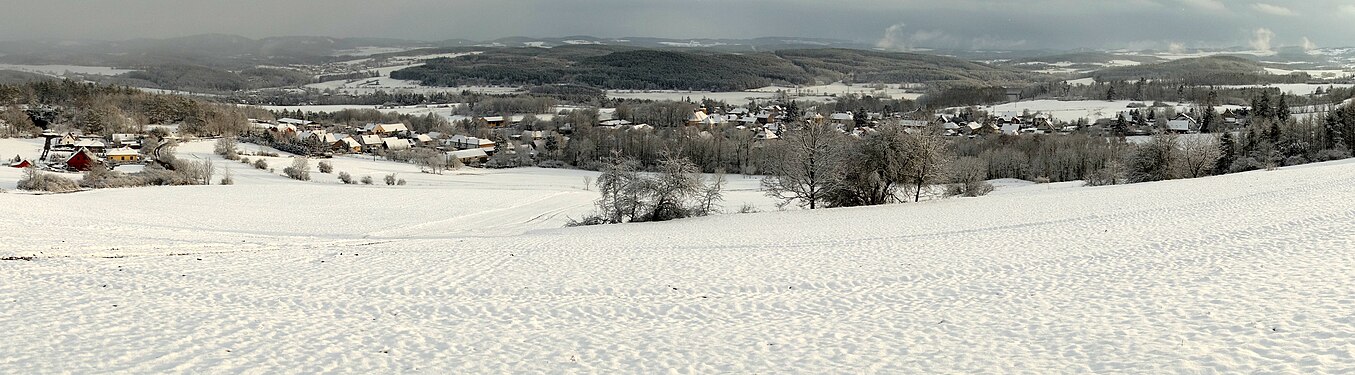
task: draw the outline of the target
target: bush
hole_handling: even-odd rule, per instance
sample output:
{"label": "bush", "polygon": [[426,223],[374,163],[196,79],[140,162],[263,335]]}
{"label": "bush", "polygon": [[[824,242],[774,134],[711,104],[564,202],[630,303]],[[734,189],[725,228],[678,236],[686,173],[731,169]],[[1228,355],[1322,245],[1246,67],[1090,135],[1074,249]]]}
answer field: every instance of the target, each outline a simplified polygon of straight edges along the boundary
{"label": "bush", "polygon": [[539,162],[537,166],[543,168],[564,168],[568,166],[564,162],[557,160],[547,160],[543,160]]}
{"label": "bush", "polygon": [[234,183],[233,176],[230,169],[226,169],[223,171],[223,175],[219,183],[221,185],[233,185]]}
{"label": "bush", "polygon": [[389,174],[384,177],[384,181],[386,185],[395,185],[397,181],[396,176],[396,174],[392,173],[393,174]]}
{"label": "bush", "polygon": [[743,214],[756,213],[761,211],[756,207],[751,204],[745,203],[739,208],[738,213]]}
{"label": "bush", "polygon": [[288,167],[284,168],[284,174],[290,178],[297,180],[306,181],[310,181],[309,166],[309,162],[307,158],[303,157],[295,157],[292,165]]}
{"label": "bush", "polygon": [[340,172],[338,175],[338,179],[345,184],[354,184],[355,182],[350,174],[346,172]]}
{"label": "bush", "polygon": [[611,224],[611,222],[600,215],[595,214],[586,216],[578,220],[571,219],[566,223],[566,227],[570,227],[591,226],[596,225]]}
{"label": "bush", "polygon": [[233,137],[223,137],[216,142],[215,147],[215,153],[229,160],[237,160],[239,157],[237,149],[237,140]]}
{"label": "bush", "polygon": [[333,167],[331,163],[327,161],[322,161],[318,163],[318,170],[322,173],[327,174],[333,172]]}
{"label": "bush", "polygon": [[1046,184],[1051,183],[1051,179],[1047,177],[1036,177],[1033,182],[1037,183],[1038,184]]}
{"label": "bush", "polygon": [[262,159],[257,159],[253,164],[253,166],[257,169],[262,170],[266,170],[269,168],[267,163],[266,160]]}
{"label": "bush", "polygon": [[1109,161],[1106,166],[1091,173],[1085,178],[1085,186],[1101,186],[1121,184],[1125,182],[1125,168],[1123,164],[1117,161]]}
{"label": "bush", "polygon": [[1304,157],[1300,155],[1295,155],[1284,159],[1282,163],[1284,167],[1285,166],[1289,166],[1300,165],[1309,163],[1309,161]]}
{"label": "bush", "polygon": [[1316,153],[1314,157],[1314,161],[1322,162],[1323,161],[1330,161],[1346,159],[1352,157],[1351,152],[1339,149],[1325,149]]}
{"label": "bush", "polygon": [[366,185],[372,185],[374,182],[372,177],[370,176],[364,176],[361,180],[362,183]]}
{"label": "bush", "polygon": [[239,160],[242,163],[247,165],[251,164],[250,159],[246,157],[240,157]]}
{"label": "bush", "polygon": [[76,181],[63,177],[46,173],[39,171],[35,168],[30,167],[24,170],[24,175],[18,182],[17,187],[22,190],[40,191],[61,193],[77,191],[80,189],[79,185]]}
{"label": "bush", "polygon": [[958,183],[949,185],[947,189],[947,195],[952,196],[977,197],[986,195],[995,190],[994,186],[985,181]]}
{"label": "bush", "polygon": [[1259,170],[1265,167],[1265,165],[1256,159],[1249,157],[1244,157],[1236,160],[1229,166],[1229,173],[1235,173],[1248,171]]}
{"label": "bush", "polygon": [[406,180],[402,179],[399,179],[396,183],[396,185],[401,186],[407,185],[406,184]]}

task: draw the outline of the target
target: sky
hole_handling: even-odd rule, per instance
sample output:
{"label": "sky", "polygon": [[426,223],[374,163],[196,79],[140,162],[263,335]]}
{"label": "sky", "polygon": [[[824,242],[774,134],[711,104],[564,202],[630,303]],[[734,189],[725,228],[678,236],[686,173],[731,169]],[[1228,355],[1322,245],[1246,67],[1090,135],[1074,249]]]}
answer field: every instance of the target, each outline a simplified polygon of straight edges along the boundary
{"label": "sky", "polygon": [[546,37],[580,35],[604,37],[751,38],[770,36],[811,37],[850,40],[897,50],[924,48],[992,49],[1140,49],[1303,46],[1314,47],[1355,46],[1355,0],[924,0],[334,0],[0,0],[0,9],[10,10],[0,16],[0,40],[55,39],[121,40],[135,38],[161,38],[210,33],[234,34],[254,38],[297,35],[345,37],[384,37],[432,41],[451,39],[486,40],[512,36]]}

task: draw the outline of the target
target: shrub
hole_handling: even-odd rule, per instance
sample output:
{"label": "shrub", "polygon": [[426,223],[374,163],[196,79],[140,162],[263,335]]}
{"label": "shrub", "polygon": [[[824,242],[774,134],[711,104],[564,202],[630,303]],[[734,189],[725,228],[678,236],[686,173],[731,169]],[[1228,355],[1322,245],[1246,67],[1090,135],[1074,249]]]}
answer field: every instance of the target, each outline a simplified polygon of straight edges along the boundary
{"label": "shrub", "polygon": [[290,178],[297,180],[306,181],[310,181],[309,168],[309,162],[307,158],[303,157],[295,157],[292,165],[288,167],[284,168],[284,174]]}
{"label": "shrub", "polygon": [[985,181],[958,183],[949,185],[947,189],[947,195],[952,196],[977,197],[985,195],[995,190],[994,186]]}
{"label": "shrub", "polygon": [[599,215],[595,214],[586,216],[578,220],[571,219],[566,223],[566,227],[575,227],[609,224],[612,222]]}
{"label": "shrub", "polygon": [[250,163],[251,165],[250,159],[246,157],[240,157],[239,160],[241,163],[249,165]]}
{"label": "shrub", "polygon": [[751,213],[757,213],[761,211],[756,207],[751,204],[745,203],[739,208],[738,213],[744,214]]}
{"label": "shrub", "polygon": [[1325,149],[1316,153],[1314,157],[1315,162],[1339,160],[1349,158],[1352,156],[1350,152],[1342,149]]}
{"label": "shrub", "polygon": [[237,149],[237,140],[233,137],[223,137],[216,142],[215,147],[215,153],[229,160],[237,160],[239,157]]}
{"label": "shrub", "polygon": [[1283,166],[1289,166],[1300,165],[1309,163],[1309,161],[1304,157],[1300,155],[1294,155],[1296,156],[1291,156],[1283,160]]}
{"label": "shrub", "polygon": [[318,169],[321,173],[325,173],[327,174],[333,172],[333,167],[331,163],[327,161],[322,161],[318,163]]}
{"label": "shrub", "polygon": [[80,188],[76,181],[60,176],[50,174],[39,171],[35,168],[30,167],[24,170],[24,175],[18,182],[17,187],[22,190],[53,192],[60,193],[78,191]]}
{"label": "shrub", "polygon": [[1229,173],[1234,173],[1257,170],[1264,168],[1266,166],[1256,159],[1249,157],[1243,157],[1234,161],[1229,168]]}
{"label": "shrub", "polygon": [[361,180],[362,183],[366,185],[372,185],[374,182],[372,177],[370,176],[364,176]]}
{"label": "shrub", "polygon": [[399,179],[396,183],[396,185],[401,186],[407,185],[406,184],[406,180],[402,179]]}
{"label": "shrub", "polygon": [[223,171],[222,177],[219,183],[221,185],[233,185],[234,183],[233,176],[231,170],[228,168]]}
{"label": "shrub", "polygon": [[340,172],[338,175],[338,179],[345,184],[352,184],[355,182],[350,174],[346,172]]}
{"label": "shrub", "polygon": [[388,185],[395,185],[397,181],[396,178],[396,174],[392,173],[393,174],[389,174],[384,177],[384,182]]}
{"label": "shrub", "polygon": [[1085,182],[1086,186],[1101,186],[1121,184],[1125,182],[1125,168],[1123,164],[1118,161],[1111,160],[1103,167],[1091,173],[1086,177]]}
{"label": "shrub", "polygon": [[253,164],[253,166],[257,169],[262,170],[266,170],[268,169],[268,165],[265,159],[257,159]]}
{"label": "shrub", "polygon": [[1051,179],[1047,177],[1036,177],[1033,182],[1037,183],[1038,184],[1046,184],[1051,183]]}
{"label": "shrub", "polygon": [[547,160],[543,160],[538,163],[537,166],[543,168],[564,168],[568,166],[564,162],[557,160],[553,160],[549,159]]}

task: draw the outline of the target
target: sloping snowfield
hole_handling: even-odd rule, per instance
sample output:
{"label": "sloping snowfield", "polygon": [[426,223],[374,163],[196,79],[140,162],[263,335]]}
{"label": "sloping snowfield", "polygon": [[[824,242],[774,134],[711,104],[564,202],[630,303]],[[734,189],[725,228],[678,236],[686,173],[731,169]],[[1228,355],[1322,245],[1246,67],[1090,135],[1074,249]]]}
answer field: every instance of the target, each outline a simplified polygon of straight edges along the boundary
{"label": "sloping snowfield", "polygon": [[[0,256],[38,256],[33,261],[0,261],[0,373],[161,373],[623,372],[774,373],[1347,373],[1355,371],[1355,305],[1355,162],[1336,162],[1270,171],[1126,186],[1024,189],[983,197],[854,209],[737,214],[662,223],[560,229],[561,216],[582,214],[595,193],[583,190],[581,172],[532,169],[419,176],[403,187],[337,185],[328,181],[294,182],[263,171],[236,169],[237,185],[106,190],[62,195],[0,194]],[[384,162],[338,159],[336,170],[378,170]],[[757,192],[745,189],[729,203],[755,199]],[[191,155],[211,147],[186,145],[181,151]]]}

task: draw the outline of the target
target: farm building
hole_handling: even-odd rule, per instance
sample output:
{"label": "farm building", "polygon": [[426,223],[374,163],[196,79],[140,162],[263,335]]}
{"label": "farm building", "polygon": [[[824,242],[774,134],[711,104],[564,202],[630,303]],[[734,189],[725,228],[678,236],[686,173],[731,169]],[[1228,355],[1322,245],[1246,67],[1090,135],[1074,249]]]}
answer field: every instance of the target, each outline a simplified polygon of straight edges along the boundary
{"label": "farm building", "polygon": [[128,148],[120,148],[107,151],[107,157],[109,161],[119,163],[133,163],[141,161],[141,156],[138,151]]}
{"label": "farm building", "polygon": [[64,162],[68,169],[80,171],[88,171],[101,161],[87,149],[81,147],[68,158]]}

